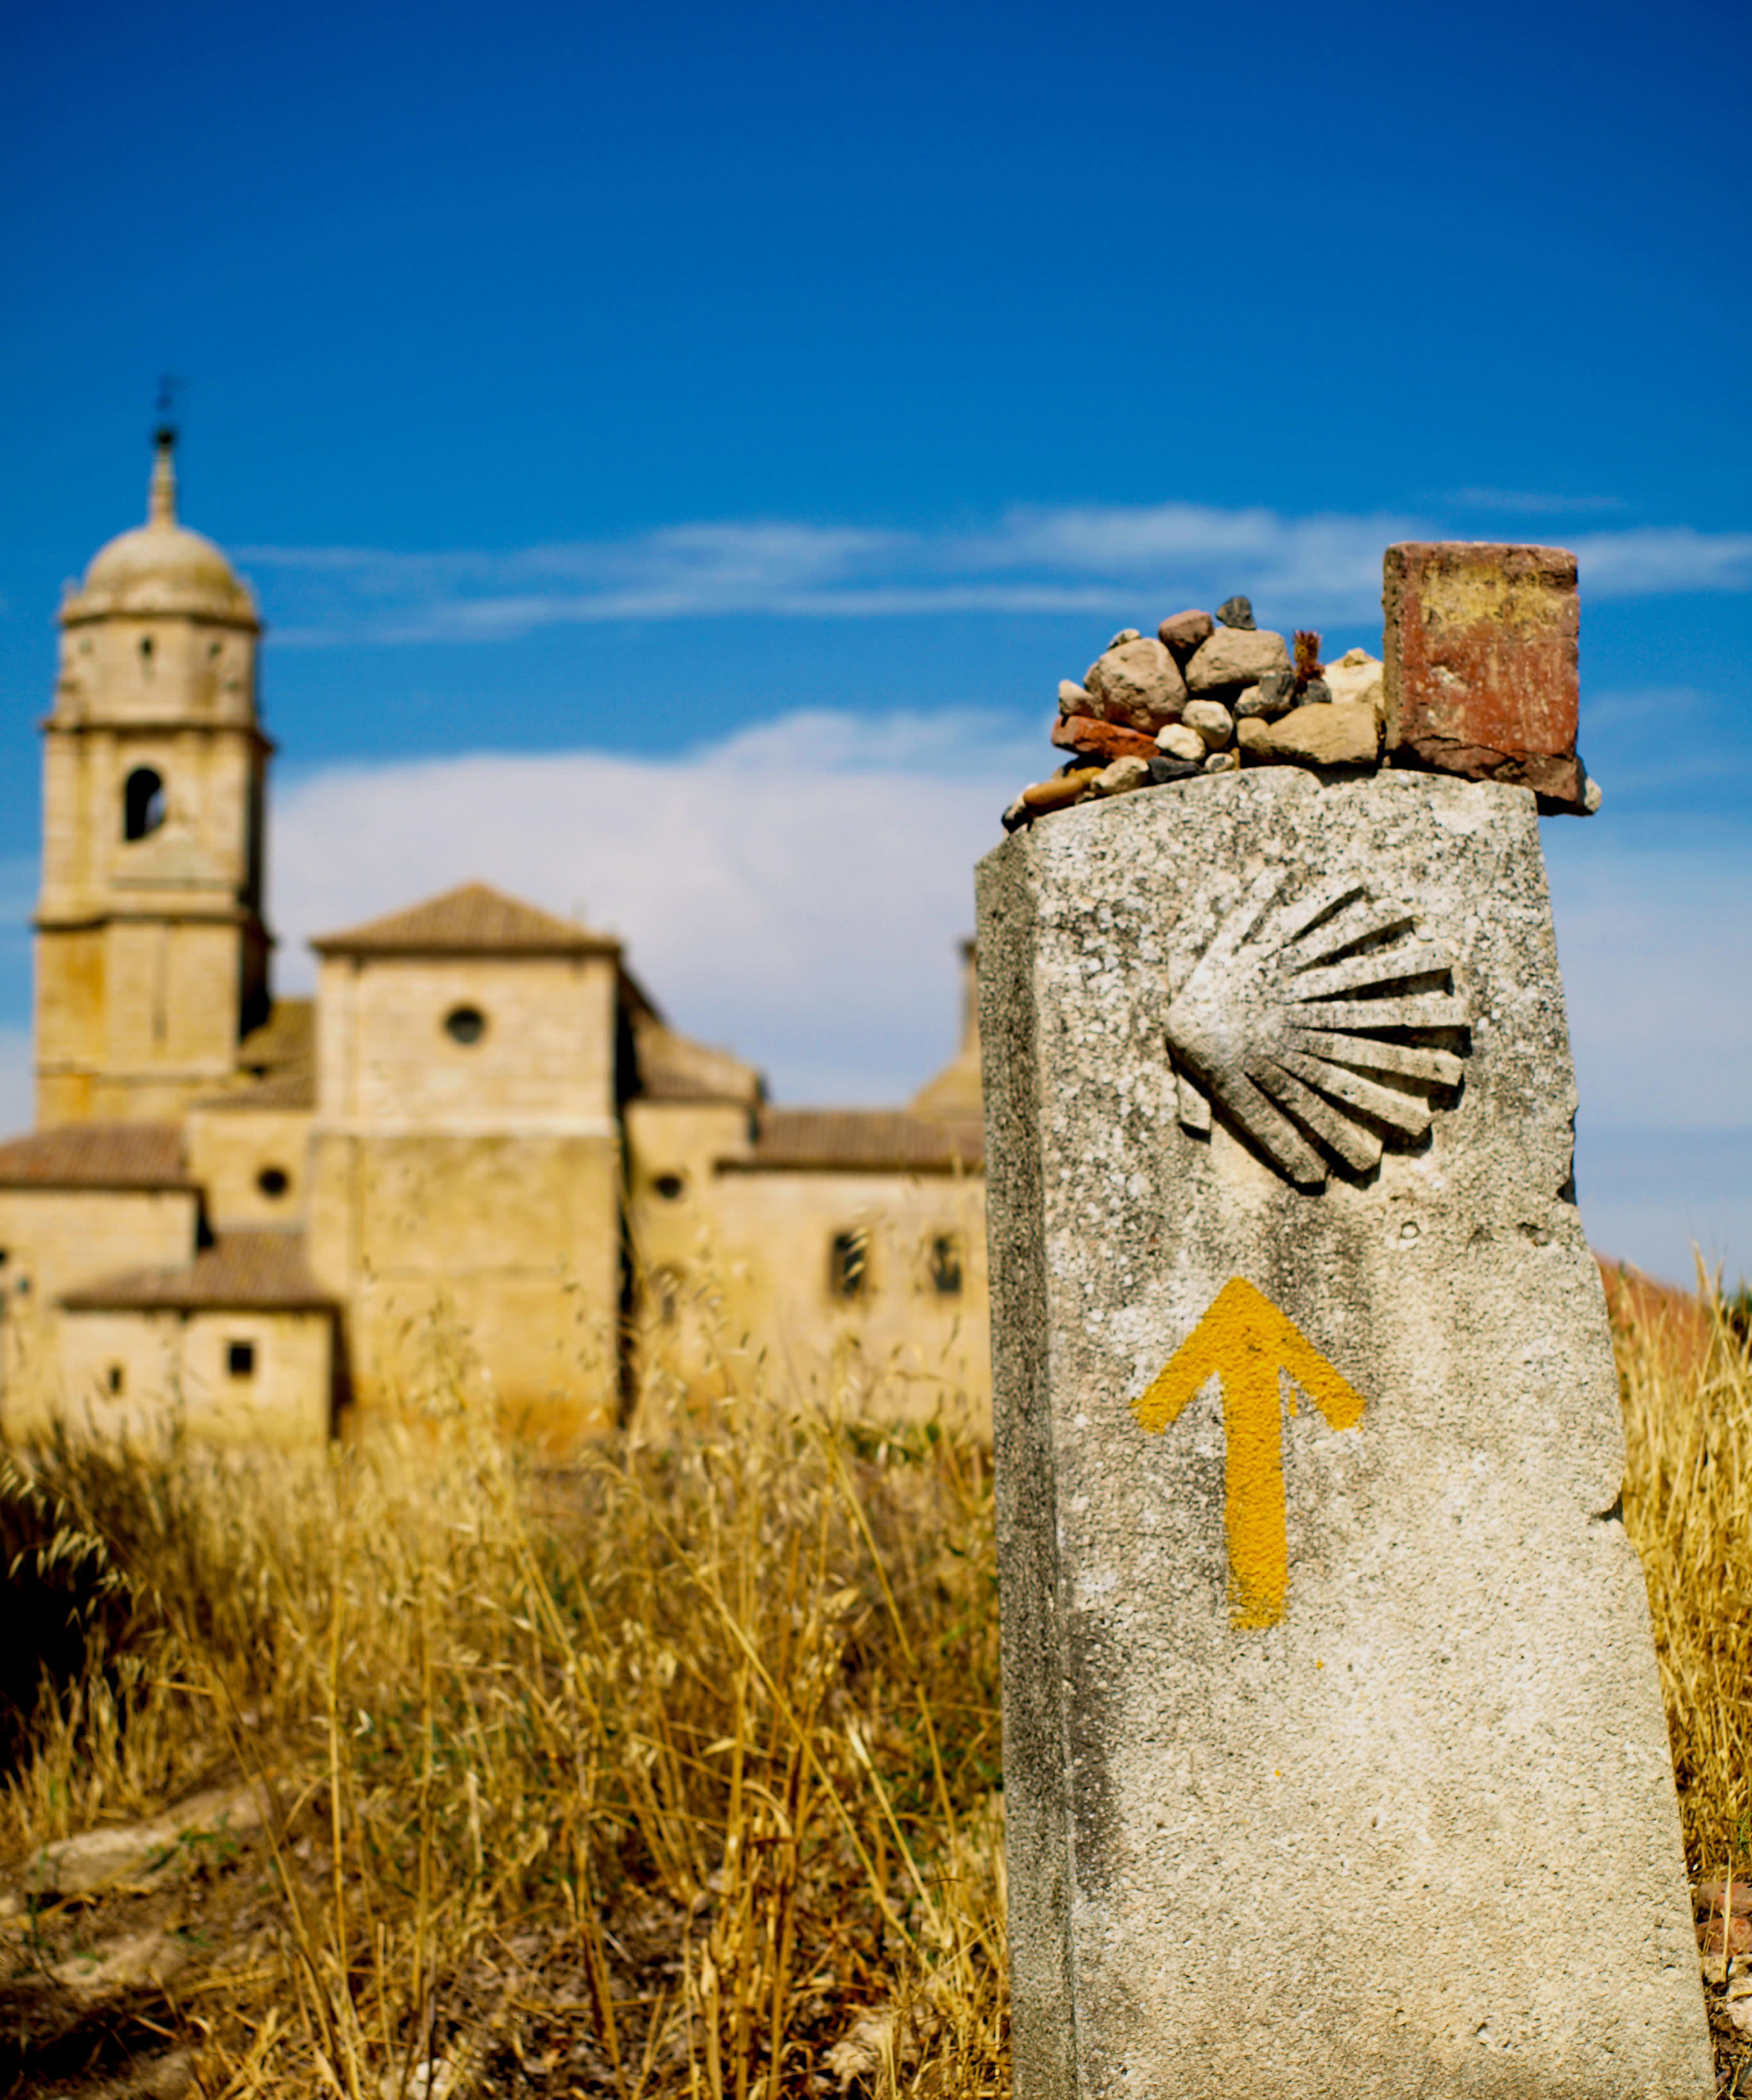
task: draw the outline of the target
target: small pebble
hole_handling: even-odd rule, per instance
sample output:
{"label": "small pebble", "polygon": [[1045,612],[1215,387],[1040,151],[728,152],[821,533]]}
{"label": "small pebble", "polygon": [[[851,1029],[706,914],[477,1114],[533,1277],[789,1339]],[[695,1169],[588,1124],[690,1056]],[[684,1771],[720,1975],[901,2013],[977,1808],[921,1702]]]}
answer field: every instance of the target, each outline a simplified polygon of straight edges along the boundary
{"label": "small pebble", "polygon": [[1203,770],[1207,774],[1219,774],[1238,769],[1241,761],[1238,752],[1229,751],[1212,752],[1205,761]]}
{"label": "small pebble", "polygon": [[1287,671],[1278,671],[1267,674],[1256,685],[1243,690],[1233,704],[1233,711],[1238,720],[1251,717],[1271,719],[1287,712],[1295,703],[1294,673]]}
{"label": "small pebble", "polygon": [[1019,796],[1003,813],[1001,821],[1005,832],[1013,832],[1030,821],[1033,814],[1022,797]]}
{"label": "small pebble", "polygon": [[1087,787],[1097,778],[1099,769],[1083,766],[1080,770],[1069,770],[1024,789],[1021,800],[1030,812],[1036,814],[1066,808],[1079,799]]}
{"label": "small pebble", "polygon": [[1334,699],[1331,690],[1324,677],[1317,677],[1308,681],[1301,690],[1300,704],[1331,704]]}
{"label": "small pebble", "polygon": [[1141,638],[1141,631],[1129,628],[1119,631],[1110,642],[1103,654],[1130,642]]}
{"label": "small pebble", "polygon": [[1196,731],[1207,751],[1220,751],[1228,747],[1234,731],[1234,721],[1227,708],[1217,701],[1200,699],[1189,703],[1183,712],[1184,725]]}
{"label": "small pebble", "polygon": [[1058,688],[1059,710],[1061,718],[1094,713],[1094,704],[1087,689],[1075,682],[1066,679],[1061,681]]}
{"label": "small pebble", "polygon": [[1238,594],[1227,600],[1217,608],[1216,617],[1217,622],[1225,626],[1245,631],[1254,631],[1256,624],[1251,601],[1247,597]]}
{"label": "small pebble", "polygon": [[1106,798],[1135,791],[1148,784],[1150,777],[1149,762],[1137,757],[1122,757],[1106,766],[1091,783],[1089,792],[1094,798]]}
{"label": "small pebble", "polygon": [[1158,733],[1155,740],[1158,750],[1167,757],[1201,764],[1207,746],[1198,730],[1182,723],[1172,723],[1165,726]]}
{"label": "small pebble", "polygon": [[1202,774],[1204,770],[1203,761],[1184,760],[1163,755],[1150,761],[1149,765],[1150,781],[1152,785],[1158,785]]}
{"label": "small pebble", "polygon": [[1214,624],[1211,614],[1197,609],[1181,612],[1163,620],[1158,628],[1158,638],[1182,664],[1213,632]]}

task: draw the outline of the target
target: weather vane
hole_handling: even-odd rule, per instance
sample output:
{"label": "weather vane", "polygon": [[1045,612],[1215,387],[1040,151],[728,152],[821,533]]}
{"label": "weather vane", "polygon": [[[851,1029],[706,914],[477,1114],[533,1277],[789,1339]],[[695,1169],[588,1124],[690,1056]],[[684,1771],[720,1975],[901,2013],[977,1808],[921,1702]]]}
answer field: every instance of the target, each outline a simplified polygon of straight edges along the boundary
{"label": "weather vane", "polygon": [[174,374],[164,373],[160,377],[155,406],[156,424],[154,435],[155,443],[161,444],[174,444],[178,433],[174,416],[177,395],[186,389],[187,381]]}

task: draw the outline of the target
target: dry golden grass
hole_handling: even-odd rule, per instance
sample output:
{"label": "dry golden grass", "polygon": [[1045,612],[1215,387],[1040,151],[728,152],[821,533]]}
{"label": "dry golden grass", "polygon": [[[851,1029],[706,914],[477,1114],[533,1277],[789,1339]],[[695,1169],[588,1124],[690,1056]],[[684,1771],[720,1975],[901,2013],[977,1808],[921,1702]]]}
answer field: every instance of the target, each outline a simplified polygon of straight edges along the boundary
{"label": "dry golden grass", "polygon": [[1618,1288],[1611,1292],[1628,1456],[1623,1498],[1626,1526],[1644,1561],[1660,1661],[1688,1858],[1694,1877],[1752,1865],[1752,1345],[1744,1319],[1744,1299],[1731,1307],[1706,1278],[1697,1299],[1655,1290]]}
{"label": "dry golden grass", "polygon": [[[179,2048],[207,2100],[322,2094],[373,2100],[504,2093],[704,2100],[809,2093],[994,2095],[1008,2089],[996,1599],[988,1452],[964,1434],[880,1427],[880,1392],[832,1419],[798,1415],[750,1389],[700,1419],[655,1414],[576,1469],[536,1471],[502,1450],[460,1406],[404,1441],[340,1449],[302,1467],[220,1458],[178,1445],[148,1458],[64,1447],[0,1492],[0,1544],[31,1594],[82,1600],[86,1652],[36,1710],[0,1802],[0,1882],[11,1887],[45,1842],[158,1811],[201,1785],[247,1778],[271,1804],[265,1829],[174,1882],[33,1904],[12,1922],[0,2016],[16,2030],[0,2089],[96,2092],[76,2046],[98,2015],[48,1981],[71,1949],[119,1930],[175,1936],[178,1973],[102,2007],[108,2055]],[[1752,1834],[1752,1377],[1745,1343],[1717,1304],[1699,1320],[1621,1292],[1615,1308],[1631,1454],[1625,1515],[1647,1564],[1693,1873],[1745,1868]]]}
{"label": "dry golden grass", "polygon": [[[836,2089],[844,2078],[975,2095],[1004,2084],[1004,2023],[996,1610],[988,1454],[971,1439],[797,1416],[747,1395],[635,1432],[565,1473],[527,1471],[459,1411],[398,1444],[342,1449],[301,1469],[218,1459],[181,1446],[148,1459],[68,1446],[11,1485],[13,1526],[35,1529],[40,1574],[84,1582],[94,1632],[87,1665],[38,1714],[27,1752],[0,1804],[0,1851],[18,1860],[68,1833],[141,1815],[240,1770],[272,1795],[265,1839],[215,1874],[199,1917],[211,1958],[165,1996],[170,2025],[199,2024],[202,2089],[226,2095],[496,2091],[748,2096]],[[77,1924],[78,1904],[50,1906],[32,1922],[48,1970]]]}

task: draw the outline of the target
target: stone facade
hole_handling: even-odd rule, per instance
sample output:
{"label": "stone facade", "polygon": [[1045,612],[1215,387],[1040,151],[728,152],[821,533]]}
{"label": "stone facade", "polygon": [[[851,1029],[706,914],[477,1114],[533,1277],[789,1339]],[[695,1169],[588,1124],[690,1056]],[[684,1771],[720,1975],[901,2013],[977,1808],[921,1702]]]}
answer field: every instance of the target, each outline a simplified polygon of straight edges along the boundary
{"label": "stone facade", "polygon": [[710,1401],[766,1344],[768,1381],[800,1397],[878,1381],[888,1406],[984,1418],[989,1397],[978,1041],[969,1001],[961,1053],[907,1111],[774,1110],[752,1065],[669,1029],[615,942],[476,884],[320,941],[316,1001],[271,998],[260,893],[267,741],[257,719],[254,602],[218,548],[177,523],[170,439],[161,436],[148,522],[104,548],[62,609],[62,673],[46,731],[44,866],[38,925],[37,1131],[0,1146],[0,1432],[28,1438],[59,1414],[128,1430],[175,1407],[204,1436],[291,1446],[468,1391],[511,1430],[557,1449],[613,1422],[647,1383]]}

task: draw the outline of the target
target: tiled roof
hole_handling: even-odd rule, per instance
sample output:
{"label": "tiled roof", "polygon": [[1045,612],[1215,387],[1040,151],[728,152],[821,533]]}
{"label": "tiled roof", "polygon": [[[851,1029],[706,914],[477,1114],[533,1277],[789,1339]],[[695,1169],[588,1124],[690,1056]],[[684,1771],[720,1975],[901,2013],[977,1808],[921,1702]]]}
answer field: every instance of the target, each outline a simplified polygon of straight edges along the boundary
{"label": "tiled roof", "polygon": [[288,1066],[304,1066],[314,1061],[316,1017],[314,1000],[308,999],[275,999],[267,1018],[244,1038],[238,1048],[237,1062],[241,1070],[262,1074],[275,1073]]}
{"label": "tiled roof", "polygon": [[189,1264],[175,1268],[136,1270],[68,1292],[61,1302],[71,1310],[328,1310],[336,1303],[313,1279],[306,1264],[303,1235],[291,1232],[258,1229],[222,1233]]}
{"label": "tiled roof", "polygon": [[290,1111],[314,1110],[316,1104],[316,1079],[311,1071],[294,1070],[201,1099],[194,1105],[205,1110],[240,1111],[257,1110]]}
{"label": "tiled roof", "polygon": [[94,1122],[65,1125],[17,1138],[0,1145],[0,1187],[110,1189],[182,1189],[189,1187],[179,1125],[171,1123]]}
{"label": "tiled roof", "polygon": [[764,1085],[759,1070],[729,1052],[695,1041],[666,1028],[649,1013],[635,1011],[633,1019],[638,1096],[649,1100],[681,1102],[729,1102],[752,1106],[761,1100]]}
{"label": "tiled roof", "polygon": [[507,896],[484,884],[472,882],[407,910],[314,940],[311,945],[320,954],[618,954],[619,942]]}
{"label": "tiled roof", "polygon": [[983,1126],[973,1120],[923,1118],[902,1111],[783,1109],[763,1110],[752,1151],[747,1158],[718,1162],[718,1171],[983,1172]]}

